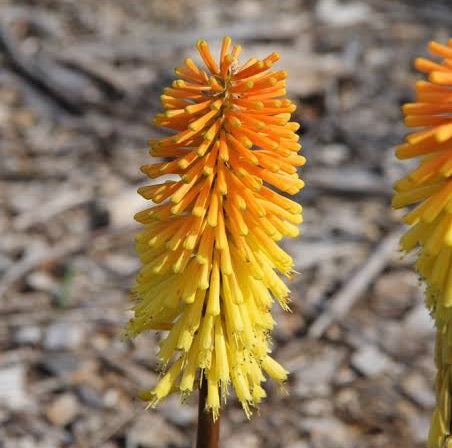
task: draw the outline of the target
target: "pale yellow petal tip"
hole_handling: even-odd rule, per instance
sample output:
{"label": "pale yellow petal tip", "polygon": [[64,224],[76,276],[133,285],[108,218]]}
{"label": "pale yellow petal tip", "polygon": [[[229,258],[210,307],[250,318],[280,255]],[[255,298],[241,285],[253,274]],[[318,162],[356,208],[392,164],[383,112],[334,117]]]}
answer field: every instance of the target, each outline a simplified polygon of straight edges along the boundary
{"label": "pale yellow petal tip", "polygon": [[269,356],[266,356],[261,364],[263,368],[270,377],[274,380],[278,382],[282,382],[287,381],[288,373],[279,363]]}
{"label": "pale yellow petal tip", "polygon": [[138,398],[143,401],[147,402],[151,402],[153,400],[154,396],[151,388],[147,390],[142,390],[138,392]]}

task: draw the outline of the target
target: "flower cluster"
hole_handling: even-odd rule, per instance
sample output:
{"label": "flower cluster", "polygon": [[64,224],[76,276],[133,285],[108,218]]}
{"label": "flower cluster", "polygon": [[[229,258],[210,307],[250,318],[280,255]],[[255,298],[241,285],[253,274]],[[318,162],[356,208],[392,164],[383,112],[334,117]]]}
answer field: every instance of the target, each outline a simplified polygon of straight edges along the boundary
{"label": "flower cluster", "polygon": [[428,75],[427,81],[418,81],[416,85],[416,102],[404,105],[405,124],[409,127],[421,127],[422,129],[408,135],[405,142],[396,149],[396,156],[401,159],[420,157],[418,166],[395,185],[396,193],[393,200],[393,206],[398,207],[421,203],[404,217],[404,222],[412,227],[401,238],[401,248],[408,252],[419,246],[419,252],[416,267],[427,286],[427,304],[437,324],[437,342],[435,358],[438,369],[437,382],[437,403],[432,422],[429,438],[429,448],[442,448],[451,431],[452,351],[452,177],[452,38],[446,46],[432,41],[429,45],[429,49],[432,54],[443,59],[439,63],[419,57],[415,64],[418,70]]}
{"label": "flower cluster", "polygon": [[207,406],[217,418],[220,407],[220,396],[226,397],[231,382],[246,414],[266,395],[261,383],[265,380],[263,372],[276,381],[284,381],[287,373],[270,355],[270,333],[274,324],[270,311],[275,298],[284,309],[288,309],[289,290],[275,270],[290,278],[294,261],[276,243],[284,237],[296,237],[301,220],[301,205],[274,191],[273,187],[293,196],[304,186],[297,174],[297,167],[305,164],[305,158],[297,154],[300,148],[297,123],[289,121],[295,105],[284,97],[287,71],[269,71],[280,56],[275,52],[263,59],[252,58],[242,65],[238,62],[241,46],[231,47],[231,38],[223,39],[218,65],[211,54],[206,40],[197,41],[197,48],[207,71],[188,58],[175,72],[181,79],[174,81],[161,97],[165,111],[155,117],[154,124],[173,131],[170,136],[150,141],[150,154],[161,161],[142,166],[142,172],[152,179],[171,174],[173,179],[140,188],[139,194],[156,204],[136,214],[136,220],[145,226],[135,241],[143,265],[133,289],[134,315],[127,327],[131,337],[147,330],[165,330],[168,334],[161,340],[158,356],[165,374],[156,386],[141,396],[152,405],[176,390],[185,395],[191,392],[200,378],[205,377],[208,387]]}

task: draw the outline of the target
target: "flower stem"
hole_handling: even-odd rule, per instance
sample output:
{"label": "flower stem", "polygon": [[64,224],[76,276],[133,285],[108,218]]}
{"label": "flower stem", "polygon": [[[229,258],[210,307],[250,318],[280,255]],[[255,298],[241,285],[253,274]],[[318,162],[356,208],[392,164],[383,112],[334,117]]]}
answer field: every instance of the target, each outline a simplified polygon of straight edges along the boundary
{"label": "flower stem", "polygon": [[196,448],[219,448],[219,442],[220,416],[214,421],[211,410],[207,412],[205,407],[207,398],[207,382],[205,378],[203,378],[201,387],[199,393],[198,425]]}

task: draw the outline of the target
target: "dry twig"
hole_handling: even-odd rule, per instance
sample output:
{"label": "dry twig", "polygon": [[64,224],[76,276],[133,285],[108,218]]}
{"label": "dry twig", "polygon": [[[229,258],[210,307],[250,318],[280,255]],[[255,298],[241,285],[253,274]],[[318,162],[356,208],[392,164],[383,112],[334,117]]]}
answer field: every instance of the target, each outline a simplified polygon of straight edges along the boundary
{"label": "dry twig", "polygon": [[400,228],[386,236],[360,269],[344,285],[331,299],[328,303],[328,308],[313,323],[308,331],[309,338],[320,338],[332,323],[345,314],[360,297],[369,285],[375,278],[385,267],[389,258],[396,249],[399,240],[404,228]]}

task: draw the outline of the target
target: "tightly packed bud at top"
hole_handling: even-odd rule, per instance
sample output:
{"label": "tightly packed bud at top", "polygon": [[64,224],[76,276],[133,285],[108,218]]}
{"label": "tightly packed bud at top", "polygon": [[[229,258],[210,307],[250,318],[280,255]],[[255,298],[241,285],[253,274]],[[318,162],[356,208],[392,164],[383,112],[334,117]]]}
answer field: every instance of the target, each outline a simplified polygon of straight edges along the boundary
{"label": "tightly packed bud at top", "polygon": [[197,48],[207,71],[188,58],[176,72],[181,79],[175,80],[161,97],[165,111],[156,116],[154,124],[173,131],[169,137],[150,141],[151,155],[162,160],[142,167],[143,172],[152,179],[171,174],[172,179],[138,189],[141,195],[156,204],[138,213],[135,219],[145,226],[135,241],[143,265],[133,289],[134,315],[127,327],[131,337],[148,330],[163,330],[168,332],[161,341],[158,355],[164,374],[156,386],[142,395],[152,406],[175,390],[185,395],[198,387],[200,378],[205,377],[208,387],[207,405],[216,419],[220,408],[220,396],[226,397],[231,383],[247,415],[266,394],[261,385],[267,375],[277,381],[285,380],[287,373],[270,355],[270,333],[274,324],[270,311],[275,298],[284,309],[288,309],[289,290],[276,271],[290,278],[294,261],[275,243],[284,237],[296,237],[301,220],[301,205],[276,192],[273,188],[295,195],[303,186],[295,167],[305,164],[305,158],[296,154],[300,148],[297,123],[289,121],[295,105],[284,97],[287,72],[270,70],[280,56],[274,52],[262,60],[252,58],[242,65],[238,62],[241,46],[231,47],[231,38],[225,37],[222,44],[218,64],[212,56],[206,41],[198,41]]}
{"label": "tightly packed bud at top", "polygon": [[452,350],[452,145],[452,38],[447,47],[432,41],[429,46],[430,53],[443,59],[439,63],[422,58],[416,59],[416,68],[428,75],[427,81],[418,81],[416,85],[416,103],[404,105],[405,124],[410,127],[419,127],[423,129],[408,135],[405,143],[397,147],[396,154],[400,159],[420,157],[419,166],[395,184],[396,193],[393,200],[394,207],[402,207],[417,203],[421,203],[404,217],[404,221],[411,227],[402,238],[401,243],[402,249],[408,252],[419,246],[419,251],[416,267],[427,286],[427,304],[437,324],[437,335],[435,360],[438,368],[437,383],[437,403],[432,422],[428,447],[433,448],[444,447],[451,431]]}

